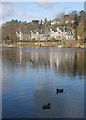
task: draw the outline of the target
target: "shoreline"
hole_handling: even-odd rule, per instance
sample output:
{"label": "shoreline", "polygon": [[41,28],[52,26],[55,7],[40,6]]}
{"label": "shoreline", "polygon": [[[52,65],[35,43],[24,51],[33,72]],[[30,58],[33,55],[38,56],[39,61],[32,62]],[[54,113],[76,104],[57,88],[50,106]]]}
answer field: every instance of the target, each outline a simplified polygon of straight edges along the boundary
{"label": "shoreline", "polygon": [[55,41],[51,42],[42,41],[41,43],[41,41],[37,42],[36,41],[30,42],[20,42],[20,41],[14,44],[13,42],[13,44],[9,43],[10,44],[5,44],[5,43],[0,45],[0,47],[51,47],[64,48],[86,48],[86,43],[82,42],[84,41],[76,40],[78,41],[73,40],[69,40],[67,41],[63,41],[59,42]]}
{"label": "shoreline", "polygon": [[7,47],[8,48],[9,47],[13,48],[18,47],[41,47],[39,48],[43,47],[47,47],[58,48],[84,48],[82,49],[86,48],[86,46],[80,45],[82,46],[71,46],[73,47],[67,46],[51,46],[53,45],[49,46],[37,46],[31,45],[33,46],[25,45],[19,45],[21,46],[17,45],[0,45],[0,48]]}

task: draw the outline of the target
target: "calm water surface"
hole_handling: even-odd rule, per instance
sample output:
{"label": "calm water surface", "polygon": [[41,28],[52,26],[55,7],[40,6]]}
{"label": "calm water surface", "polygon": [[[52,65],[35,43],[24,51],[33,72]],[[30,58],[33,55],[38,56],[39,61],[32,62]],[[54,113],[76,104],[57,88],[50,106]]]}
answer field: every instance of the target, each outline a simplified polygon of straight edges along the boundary
{"label": "calm water surface", "polygon": [[[29,48],[22,47],[18,48],[3,48],[2,54],[2,58],[3,62],[2,61],[3,70],[2,68],[3,76],[2,83],[3,91],[2,102],[3,102],[2,106],[3,118],[83,118],[84,116],[84,74],[86,74],[86,71],[84,71],[84,55],[86,51],[82,49],[58,48]],[[51,108],[47,110],[42,110],[42,106],[49,103],[50,101],[51,107]],[[58,88],[63,88],[64,92],[62,93],[56,94],[56,89]]]}

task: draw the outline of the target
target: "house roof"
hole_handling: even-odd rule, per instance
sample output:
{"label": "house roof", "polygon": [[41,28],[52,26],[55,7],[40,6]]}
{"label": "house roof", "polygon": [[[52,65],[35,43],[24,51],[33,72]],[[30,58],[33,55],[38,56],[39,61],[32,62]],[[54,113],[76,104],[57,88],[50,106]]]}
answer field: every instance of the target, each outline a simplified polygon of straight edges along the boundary
{"label": "house roof", "polygon": [[64,29],[63,27],[59,27],[59,31],[60,29],[63,33]]}
{"label": "house roof", "polygon": [[52,28],[52,31],[57,32],[57,28]]}
{"label": "house roof", "polygon": [[65,30],[67,32],[72,32],[72,28],[70,27],[66,27]]}

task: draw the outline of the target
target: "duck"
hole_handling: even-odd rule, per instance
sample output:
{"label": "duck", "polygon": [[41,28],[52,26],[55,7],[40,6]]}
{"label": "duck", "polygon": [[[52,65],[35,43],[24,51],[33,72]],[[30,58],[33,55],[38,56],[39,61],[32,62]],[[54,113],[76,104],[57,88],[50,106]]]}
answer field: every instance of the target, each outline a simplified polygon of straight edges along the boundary
{"label": "duck", "polygon": [[32,61],[31,58],[30,61]]}
{"label": "duck", "polygon": [[30,59],[30,62],[34,63],[34,61]]}
{"label": "duck", "polygon": [[63,93],[63,89],[58,89],[57,87],[56,92],[57,90],[57,95],[59,93]]}
{"label": "duck", "polygon": [[46,104],[48,105],[43,105],[42,108],[45,109],[50,109],[50,103]]}
{"label": "duck", "polygon": [[10,62],[12,59],[13,58],[10,58]]}

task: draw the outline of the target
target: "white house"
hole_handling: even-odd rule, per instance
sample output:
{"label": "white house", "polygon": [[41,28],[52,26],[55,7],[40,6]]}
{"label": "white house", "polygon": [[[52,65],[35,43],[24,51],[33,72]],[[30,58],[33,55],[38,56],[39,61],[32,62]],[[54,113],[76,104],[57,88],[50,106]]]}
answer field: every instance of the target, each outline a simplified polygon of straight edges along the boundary
{"label": "white house", "polygon": [[16,32],[17,38],[18,36],[20,40],[23,40],[23,34],[19,29],[19,32]]}
{"label": "white house", "polygon": [[20,41],[28,41],[30,38],[30,33],[26,34],[28,33],[22,33],[19,28],[19,32],[16,32],[16,34]]}
{"label": "white house", "polygon": [[74,39],[74,30],[72,28],[68,27],[58,27],[56,28],[50,29],[51,35],[51,36],[49,37],[54,38],[58,40],[67,39],[65,40]]}
{"label": "white house", "polygon": [[61,22],[54,20],[51,22],[51,25],[58,24]]}
{"label": "white house", "polygon": [[31,31],[31,41],[33,39],[43,41],[50,38],[49,35],[49,33],[45,32],[44,32],[40,30],[39,32],[37,31]]}
{"label": "white house", "polygon": [[31,31],[31,41],[33,39],[38,40],[39,38],[39,33],[36,31],[32,32],[34,31]]}
{"label": "white house", "polygon": [[63,39],[67,40],[74,39],[74,30],[70,27],[66,27],[65,26],[61,27],[53,28],[49,30],[44,31],[46,30],[42,31],[44,30],[36,31],[38,30],[31,31],[27,34],[22,33],[19,29],[19,32],[16,32],[17,37],[19,37],[20,41],[23,41],[34,40],[32,39],[37,40],[43,41],[46,40],[50,40],[51,38],[55,38],[57,40],[63,40]]}

